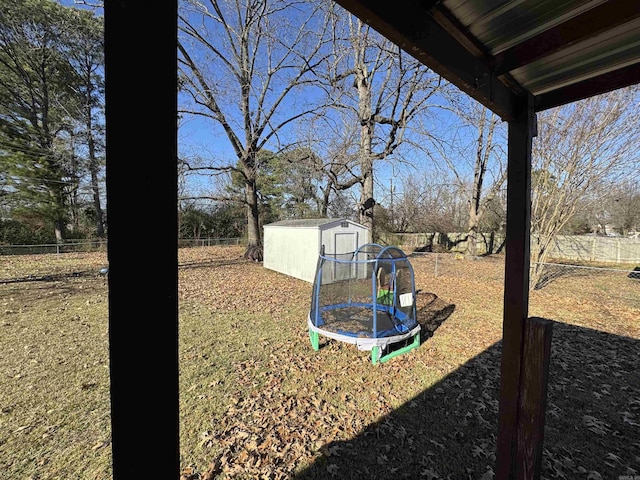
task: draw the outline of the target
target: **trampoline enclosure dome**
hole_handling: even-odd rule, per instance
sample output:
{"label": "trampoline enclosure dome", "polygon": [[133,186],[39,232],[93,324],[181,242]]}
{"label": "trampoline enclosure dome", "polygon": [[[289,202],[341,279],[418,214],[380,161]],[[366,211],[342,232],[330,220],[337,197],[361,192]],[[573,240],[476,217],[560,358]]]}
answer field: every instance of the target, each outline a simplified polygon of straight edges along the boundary
{"label": "trampoline enclosure dome", "polygon": [[383,362],[418,347],[420,342],[420,327],[416,317],[416,298],[414,272],[406,254],[397,247],[368,243],[349,254],[329,254],[322,252],[318,260],[308,320],[309,335],[313,350],[319,350],[319,336],[354,344],[361,350],[371,350],[372,364]]}

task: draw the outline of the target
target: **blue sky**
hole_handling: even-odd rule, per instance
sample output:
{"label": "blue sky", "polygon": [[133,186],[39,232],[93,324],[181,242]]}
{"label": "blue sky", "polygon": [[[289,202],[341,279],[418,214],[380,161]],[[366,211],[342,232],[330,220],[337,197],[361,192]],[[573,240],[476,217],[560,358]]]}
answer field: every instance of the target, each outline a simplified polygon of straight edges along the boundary
{"label": "blue sky", "polygon": [[97,0],[96,1],[92,0],[88,0],[83,3],[78,3],[74,0],[58,0],[58,3],[64,6],[68,7],[72,7],[80,9],[86,9],[95,11],[99,15],[103,15],[103,10],[101,6],[102,2]]}
{"label": "blue sky", "polygon": [[[235,155],[228,140],[219,127],[210,120],[197,117],[186,117],[181,120],[178,134],[179,154],[188,156],[199,155],[205,158],[216,159],[231,159],[235,162]],[[401,180],[404,175],[420,175],[426,169],[430,168],[424,153],[417,149],[412,149],[405,143],[397,152],[396,157],[401,159],[406,164],[398,163],[393,165],[388,161],[378,162],[375,167],[376,189],[375,195],[381,203],[388,201],[390,185],[393,177],[394,189],[397,194],[401,189]],[[451,133],[448,129],[453,128],[454,120],[453,116],[447,111],[435,112],[435,118],[429,129],[437,135]],[[86,5],[77,4],[72,0],[59,0],[62,5],[78,8],[93,8]],[[425,141],[408,132],[407,135],[410,139],[419,143],[425,143]],[[197,187],[207,185],[206,180],[193,183]],[[359,191],[354,188],[352,194],[355,198],[359,196]],[[406,163],[414,164],[419,170],[410,168]],[[100,8],[98,14],[102,13]]]}
{"label": "blue sky", "polygon": [[[375,195],[378,202],[388,204],[390,197],[390,189],[392,182],[396,196],[402,189],[402,178],[408,176],[415,176],[419,177],[434,168],[423,152],[406,142],[396,152],[389,160],[377,162],[375,168]],[[220,127],[210,120],[192,117],[183,119],[179,132],[179,154],[184,155],[197,154],[209,159],[231,159],[235,162],[235,155],[226,137],[221,131]],[[434,120],[429,128],[435,136],[444,136],[449,135],[459,121],[449,112],[445,110],[434,110]],[[459,171],[464,173],[471,179],[473,173],[470,165],[464,166],[473,158],[462,159],[457,157]],[[406,135],[412,142],[427,143],[424,139],[408,131]],[[359,197],[359,190],[354,187],[350,193],[355,198]],[[208,188],[206,183],[200,183],[194,179],[199,188]],[[466,133],[466,143],[473,141]],[[450,156],[458,155],[449,151]],[[432,155],[439,155],[434,150]]]}

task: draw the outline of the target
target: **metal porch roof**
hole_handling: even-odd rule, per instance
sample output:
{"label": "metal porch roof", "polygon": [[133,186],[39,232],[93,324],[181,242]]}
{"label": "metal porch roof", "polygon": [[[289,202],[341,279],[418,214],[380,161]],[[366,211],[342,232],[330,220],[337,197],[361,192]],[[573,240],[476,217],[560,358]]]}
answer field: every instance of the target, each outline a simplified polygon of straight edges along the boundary
{"label": "metal porch roof", "polygon": [[338,3],[465,92],[507,120],[513,117],[514,99],[530,93],[534,98],[535,111],[540,111],[640,82],[640,2],[633,0],[419,0],[400,2],[371,2],[355,0],[337,0]]}

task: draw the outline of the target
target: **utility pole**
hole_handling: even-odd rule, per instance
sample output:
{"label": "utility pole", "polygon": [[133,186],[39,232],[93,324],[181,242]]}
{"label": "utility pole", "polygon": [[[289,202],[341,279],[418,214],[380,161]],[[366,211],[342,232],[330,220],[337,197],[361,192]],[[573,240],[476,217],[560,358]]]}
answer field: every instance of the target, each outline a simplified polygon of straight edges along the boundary
{"label": "utility pole", "polygon": [[393,177],[390,177],[390,207],[391,221],[391,225],[393,232],[394,234],[395,232],[395,222],[394,207],[393,203],[394,193],[393,181]]}

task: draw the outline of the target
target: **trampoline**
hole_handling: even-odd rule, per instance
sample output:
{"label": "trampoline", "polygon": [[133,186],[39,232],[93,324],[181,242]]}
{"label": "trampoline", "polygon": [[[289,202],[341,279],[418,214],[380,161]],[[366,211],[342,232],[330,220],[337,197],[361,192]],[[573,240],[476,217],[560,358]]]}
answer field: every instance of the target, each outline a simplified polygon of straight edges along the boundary
{"label": "trampoline", "polygon": [[358,350],[370,350],[372,363],[380,363],[418,347],[420,343],[420,327],[416,318],[416,298],[414,273],[408,258],[399,247],[368,243],[349,254],[331,254],[321,253],[318,260],[308,319],[309,336],[313,350],[319,350],[319,336],[357,345]]}

